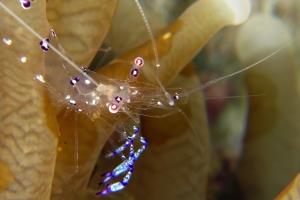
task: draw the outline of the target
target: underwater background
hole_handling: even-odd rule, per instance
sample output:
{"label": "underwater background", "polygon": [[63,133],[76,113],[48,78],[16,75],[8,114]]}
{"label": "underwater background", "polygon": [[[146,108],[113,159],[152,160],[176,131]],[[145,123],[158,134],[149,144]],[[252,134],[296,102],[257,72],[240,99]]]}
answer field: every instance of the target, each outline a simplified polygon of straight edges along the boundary
{"label": "underwater background", "polygon": [[[83,113],[77,116],[71,111],[66,117],[64,108],[53,105],[45,88],[36,85],[29,75],[46,71],[43,67],[45,60],[43,52],[34,52],[35,38],[24,33],[14,20],[6,20],[7,12],[0,10],[0,36],[12,34],[18,44],[18,48],[12,50],[0,44],[0,199],[168,199],[274,199],[296,176],[300,170],[299,78],[300,38],[299,24],[300,18],[300,2],[296,0],[250,0],[252,8],[249,18],[240,25],[236,23],[228,10],[217,0],[171,0],[140,0],[155,37],[161,66],[158,77],[167,88],[181,87],[188,91],[198,90],[188,95],[188,103],[179,106],[186,116],[179,112],[166,117],[146,117],[159,114],[160,110],[144,111],[141,117],[141,133],[149,142],[149,146],[136,162],[133,175],[127,187],[122,191],[99,198],[93,194],[106,188],[97,184],[101,181],[101,174],[112,170],[122,161],[120,157],[106,158],[107,153],[115,148],[109,141],[122,145],[119,133],[100,123],[92,123]],[[129,69],[127,63],[140,54],[147,60],[154,61],[153,50],[145,24],[134,1],[101,0],[71,1],[64,0],[32,1],[32,8],[23,16],[19,1],[1,0],[33,28],[40,27],[39,34],[46,34],[50,26],[55,30],[61,44],[71,59],[80,66],[95,68],[104,56],[103,51],[98,52],[98,48],[112,48],[98,73],[117,79],[125,79]],[[22,68],[15,58],[26,51],[33,61]],[[148,67],[142,73],[140,81],[155,84]],[[211,84],[207,82],[228,75],[254,64],[253,68]],[[78,137],[78,161],[74,160],[75,151],[74,137]],[[276,53],[259,64],[255,63],[275,52]],[[285,192],[279,199],[289,198]],[[62,83],[57,81],[55,86],[60,87]],[[79,172],[73,174],[78,165]]]}

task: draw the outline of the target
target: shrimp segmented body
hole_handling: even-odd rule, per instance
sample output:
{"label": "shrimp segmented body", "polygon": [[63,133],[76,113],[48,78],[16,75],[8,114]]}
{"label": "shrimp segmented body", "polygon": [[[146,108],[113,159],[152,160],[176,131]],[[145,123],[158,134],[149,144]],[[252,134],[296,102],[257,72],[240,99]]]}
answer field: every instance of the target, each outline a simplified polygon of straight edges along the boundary
{"label": "shrimp segmented body", "polygon": [[[51,97],[53,105],[59,108],[63,107],[67,108],[65,115],[72,111],[86,114],[91,121],[101,121],[117,130],[124,129],[117,126],[122,121],[121,119],[124,114],[131,118],[137,125],[140,121],[141,110],[150,110],[156,108],[163,110],[162,114],[153,116],[154,117],[166,116],[179,111],[173,104],[181,101],[185,103],[186,92],[180,88],[166,90],[160,86],[140,82],[136,81],[140,74],[140,70],[146,61],[138,55],[130,64],[132,67],[128,74],[127,80],[117,80],[105,77],[86,68],[86,66],[77,66],[73,61],[69,59],[58,39],[59,37],[53,28],[49,27],[48,33],[42,35],[32,28],[21,18],[16,15],[2,2],[1,6],[5,12],[19,23],[31,34],[35,36],[36,44],[33,48],[42,51],[45,55],[45,75],[34,71],[31,76],[47,88]],[[105,178],[100,184],[108,182],[113,178],[126,172],[125,177],[120,181],[107,186],[107,189],[97,193],[97,195],[104,195],[121,190],[127,185],[133,171],[134,164],[148,144],[147,140],[140,135],[138,126],[132,126],[125,134],[125,143],[113,151],[110,156],[119,154],[123,162],[111,172],[103,175]],[[8,50],[13,49],[17,49],[18,42],[13,38],[21,35],[10,36],[13,34],[8,30],[2,35],[2,39]],[[22,67],[26,67],[26,61],[31,58],[25,52],[14,52],[24,66]],[[31,9],[31,1],[20,1],[21,7],[25,10]],[[138,150],[134,151],[134,140],[138,138],[142,145]],[[75,152],[75,170],[74,174],[78,172],[78,153]],[[130,150],[129,157],[124,156],[123,152],[128,146]],[[78,141],[75,141],[75,151],[78,151]],[[59,74],[59,79],[52,78]],[[57,87],[57,82],[60,82],[61,87]]]}

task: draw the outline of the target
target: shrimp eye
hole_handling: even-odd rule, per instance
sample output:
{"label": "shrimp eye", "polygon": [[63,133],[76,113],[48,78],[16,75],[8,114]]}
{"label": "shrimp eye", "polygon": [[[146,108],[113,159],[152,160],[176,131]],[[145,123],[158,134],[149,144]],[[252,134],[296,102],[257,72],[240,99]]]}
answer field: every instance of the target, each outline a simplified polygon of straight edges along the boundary
{"label": "shrimp eye", "polygon": [[115,104],[110,104],[109,107],[109,111],[114,114],[118,112],[119,111],[119,107]]}
{"label": "shrimp eye", "polygon": [[142,67],[144,64],[144,59],[142,57],[139,57],[135,58],[135,59],[134,63],[135,61],[135,65],[139,66],[137,67]]}

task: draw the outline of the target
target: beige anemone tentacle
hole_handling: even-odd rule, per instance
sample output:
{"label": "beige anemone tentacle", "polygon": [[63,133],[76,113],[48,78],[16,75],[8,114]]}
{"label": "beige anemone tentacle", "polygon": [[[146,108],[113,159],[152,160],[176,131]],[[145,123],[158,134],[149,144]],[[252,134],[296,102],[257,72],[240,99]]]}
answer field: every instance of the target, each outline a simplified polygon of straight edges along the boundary
{"label": "beige anemone tentacle", "polygon": [[[158,73],[160,81],[165,85],[171,82],[177,75],[201,49],[214,34],[222,28],[229,25],[237,25],[244,22],[248,17],[250,13],[250,4],[248,0],[239,1],[231,0],[200,0],[202,1],[197,1],[192,5],[176,20],[158,36],[155,39],[157,46],[161,67],[158,68]],[[157,64],[151,41],[150,41],[133,50],[123,54],[106,68],[110,72],[102,71],[102,73],[106,73],[113,77],[125,77],[127,76],[118,70],[112,70],[112,68],[128,67],[127,63],[133,61],[135,57],[142,56],[145,60],[145,65],[142,69],[143,78],[152,83],[157,83],[157,79],[153,78],[157,75],[155,65]]]}
{"label": "beige anemone tentacle", "polygon": [[71,59],[78,65],[87,67],[90,63],[100,47],[110,27],[112,20],[117,9],[118,0],[74,0],[70,1],[66,0],[51,0],[47,5],[47,17],[51,26],[53,27],[57,34],[60,42]]}
{"label": "beige anemone tentacle", "polygon": [[[23,26],[13,18],[1,7],[0,10],[0,26],[1,36],[12,41],[11,45],[6,45],[1,38],[0,51],[0,134],[0,186],[0,199],[50,199],[51,188],[56,156],[56,150],[58,131],[56,120],[50,102],[43,85],[33,78],[36,73],[43,74],[44,53],[39,47],[39,40],[34,36]],[[47,35],[49,30],[45,13],[46,2],[42,1],[36,2],[35,7],[29,12],[24,11],[18,2],[7,0],[3,0],[2,3],[4,4],[25,21],[29,26],[42,35]],[[26,55],[26,63],[20,62],[21,55]]]}
{"label": "beige anemone tentacle", "polygon": [[300,116],[298,79],[297,68],[297,59],[293,47],[291,34],[289,29],[284,22],[280,19],[271,15],[261,13],[253,15],[241,28],[237,36],[237,52],[240,59],[247,65],[252,63],[266,56],[271,52],[275,51],[287,44],[282,50],[250,70],[245,73],[245,81],[249,94],[266,94],[261,98],[250,98],[246,137],[244,149],[237,172],[239,184],[242,191],[247,199],[272,199],[276,197],[293,178],[299,172],[300,132],[300,127],[298,120]]}

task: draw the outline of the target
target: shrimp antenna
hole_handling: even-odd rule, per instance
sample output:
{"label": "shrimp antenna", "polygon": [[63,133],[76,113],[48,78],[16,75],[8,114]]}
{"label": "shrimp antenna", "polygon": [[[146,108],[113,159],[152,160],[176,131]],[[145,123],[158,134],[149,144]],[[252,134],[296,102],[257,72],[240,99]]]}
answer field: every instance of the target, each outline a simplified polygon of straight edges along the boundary
{"label": "shrimp antenna", "polygon": [[[151,41],[153,48],[155,59],[157,70],[157,75],[158,73],[158,67],[160,67],[160,64],[158,52],[155,40],[149,23],[141,5],[139,2],[139,0],[135,0],[135,2],[139,10],[145,24]],[[167,92],[162,84],[159,79],[155,76],[154,76],[152,72],[150,71],[151,73],[155,78],[157,82],[163,91],[169,102],[169,105],[173,106],[174,105],[174,101],[168,92]]]}
{"label": "shrimp antenna", "polygon": [[226,75],[222,77],[215,79],[209,81],[204,84],[203,85],[188,92],[189,95],[194,93],[200,90],[202,91],[208,87],[215,84],[220,81],[228,78],[243,72],[249,69],[254,67],[259,64],[265,61],[276,54],[284,49],[291,44],[300,37],[299,35],[292,40],[272,53],[260,60],[242,69],[228,75]]}
{"label": "shrimp antenna", "polygon": [[151,42],[153,47],[154,55],[155,57],[156,67],[160,67],[160,64],[158,52],[156,44],[154,38],[151,28],[146,16],[140,3],[139,4],[139,0],[135,0],[135,2],[137,6],[142,17],[147,29],[148,33],[150,37]]}

